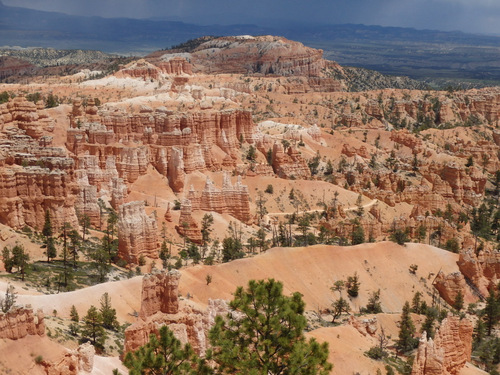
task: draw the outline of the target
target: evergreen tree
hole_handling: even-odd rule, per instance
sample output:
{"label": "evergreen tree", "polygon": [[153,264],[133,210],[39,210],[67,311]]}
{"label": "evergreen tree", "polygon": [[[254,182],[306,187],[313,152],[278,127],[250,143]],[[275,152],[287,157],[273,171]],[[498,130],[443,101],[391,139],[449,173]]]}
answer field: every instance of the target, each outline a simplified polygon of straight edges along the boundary
{"label": "evergreen tree", "polygon": [[149,342],[134,352],[127,353],[124,360],[124,364],[129,370],[129,375],[141,375],[146,374],[157,375],[183,375],[210,374],[212,370],[197,358],[192,347],[188,344],[183,346],[181,343],[166,326],[162,326],[159,331],[159,337],[151,333]]}
{"label": "evergreen tree", "polygon": [[243,247],[241,242],[239,239],[231,237],[227,237],[223,239],[222,246],[222,250],[223,262],[228,262],[232,260],[241,258],[244,256],[244,252],[242,251]]}
{"label": "evergreen tree", "polygon": [[339,317],[340,317],[342,313],[344,313],[348,314],[350,311],[350,307],[348,301],[346,300],[342,297],[340,297],[337,301],[333,302],[332,307],[332,323],[335,323],[335,320]]}
{"label": "evergreen tree", "polygon": [[[257,375],[280,374],[328,374],[332,366],[327,362],[328,354],[328,343],[319,344],[313,339],[307,341],[303,333],[307,323],[303,314],[305,305],[299,293],[295,293],[290,297],[282,296],[283,284],[271,279],[266,281],[250,281],[246,290],[241,287],[237,288],[233,300],[229,305],[237,314],[228,314],[225,319],[220,316],[216,317],[216,322],[209,335],[214,351],[214,358],[220,374],[253,374]],[[239,314],[237,319],[232,317]]]}
{"label": "evergreen tree", "polygon": [[435,331],[434,330],[434,322],[436,318],[437,313],[436,310],[430,308],[426,310],[426,318],[421,328],[421,331],[423,334],[424,330],[427,334],[427,338],[434,338]]}
{"label": "evergreen tree", "polygon": [[83,339],[89,340],[95,347],[99,348],[103,348],[107,335],[105,330],[103,326],[103,321],[102,316],[99,312],[96,307],[92,305],[88,310],[86,315],[83,319],[84,323],[81,334]]}
{"label": "evergreen tree", "polygon": [[116,330],[119,326],[116,315],[116,311],[111,305],[111,299],[106,291],[102,296],[100,300],[100,307],[99,311],[102,317],[102,322],[104,328],[112,330]]}
{"label": "evergreen tree", "polygon": [[42,234],[45,238],[45,243],[47,259],[47,262],[56,257],[57,255],[55,244],[53,237],[53,228],[51,222],[50,210],[45,210],[45,218],[44,225],[42,230]]}
{"label": "evergreen tree", "polygon": [[360,284],[359,279],[357,272],[352,276],[349,276],[346,283],[346,287],[348,295],[352,297],[357,297],[359,293],[359,288]]}
{"label": "evergreen tree", "polygon": [[457,311],[461,311],[463,309],[464,305],[464,298],[462,292],[459,290],[453,304],[453,308],[457,310]]}
{"label": "evergreen tree", "polygon": [[351,240],[353,246],[354,245],[361,244],[365,242],[365,235],[363,227],[362,227],[357,219],[356,219],[353,226],[352,236]]}
{"label": "evergreen tree", "polygon": [[12,252],[12,261],[13,265],[17,267],[19,272],[21,273],[21,277],[22,281],[24,281],[26,272],[29,266],[28,261],[29,263],[29,255],[25,249],[23,245],[17,245],[13,247]]}
{"label": "evergreen tree", "polygon": [[211,214],[205,214],[202,219],[201,225],[202,243],[202,258],[205,258],[206,253],[208,246],[211,241],[211,240],[210,236],[212,231],[213,231],[212,226],[214,222],[213,215]]}
{"label": "evergreen tree", "polygon": [[406,352],[411,350],[415,348],[418,343],[418,341],[413,337],[415,333],[415,327],[411,318],[410,311],[410,307],[409,302],[406,302],[403,308],[400,322],[400,329],[398,337],[396,344],[397,349],[402,352]]}
{"label": "evergreen tree", "polygon": [[381,313],[382,311],[380,299],[380,289],[378,289],[378,290],[372,293],[369,298],[367,303],[366,308],[363,309],[363,312],[374,314]]}
{"label": "evergreen tree", "polygon": [[75,322],[79,322],[79,315],[77,310],[76,309],[75,305],[72,305],[70,312],[70,315],[71,321]]}
{"label": "evergreen tree", "polygon": [[484,316],[485,324],[488,336],[491,336],[492,330],[498,323],[500,319],[500,303],[493,288],[489,291],[489,295],[486,301],[486,305],[484,311]]}

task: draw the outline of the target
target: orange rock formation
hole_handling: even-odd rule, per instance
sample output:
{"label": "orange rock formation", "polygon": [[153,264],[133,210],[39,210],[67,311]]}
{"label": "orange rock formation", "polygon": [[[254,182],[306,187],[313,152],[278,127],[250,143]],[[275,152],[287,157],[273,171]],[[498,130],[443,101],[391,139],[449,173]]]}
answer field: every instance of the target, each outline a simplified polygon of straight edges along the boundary
{"label": "orange rock formation", "polygon": [[468,320],[460,318],[456,316],[449,316],[442,321],[440,328],[436,332],[434,340],[426,337],[426,332],[423,333],[414,362],[411,375],[457,375],[471,357],[473,324]]}
{"label": "orange rock formation", "polygon": [[135,201],[123,204],[119,207],[118,218],[118,232],[119,246],[118,253],[119,257],[125,260],[129,263],[137,264],[141,256],[158,259],[158,247],[159,249],[156,216],[153,214],[148,216],[145,211],[143,201]]}

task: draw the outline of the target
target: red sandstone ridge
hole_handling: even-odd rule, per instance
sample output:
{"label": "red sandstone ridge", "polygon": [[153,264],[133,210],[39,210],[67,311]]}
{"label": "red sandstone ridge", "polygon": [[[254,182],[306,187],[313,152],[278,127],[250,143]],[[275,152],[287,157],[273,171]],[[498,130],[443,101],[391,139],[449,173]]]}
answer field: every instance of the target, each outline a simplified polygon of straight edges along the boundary
{"label": "red sandstone ridge", "polygon": [[118,218],[118,230],[119,248],[118,253],[119,257],[130,263],[138,264],[140,256],[154,258],[158,258],[158,247],[159,249],[156,216],[153,214],[148,216],[145,211],[143,201],[133,201],[135,202],[125,203],[119,207]]}
{"label": "red sandstone ridge", "polygon": [[45,335],[45,331],[44,316],[42,310],[38,310],[35,314],[31,308],[18,307],[20,308],[14,308],[10,311],[6,313],[0,313],[0,339],[6,339],[17,340],[29,335],[37,335],[41,336]]}
{"label": "red sandstone ridge", "polygon": [[442,321],[440,328],[436,332],[434,340],[426,337],[426,332],[424,332],[420,341],[418,351],[412,369],[412,375],[457,375],[471,357],[473,324],[468,320],[460,318],[456,316],[449,316]]}
{"label": "red sandstone ridge", "polygon": [[151,275],[147,275],[143,278],[140,319],[125,330],[125,340],[124,353],[134,350],[148,342],[150,334],[158,334],[160,326],[167,325],[173,331],[175,336],[183,343],[190,343],[198,354],[204,355],[208,345],[207,333],[214,323],[215,316],[229,312],[226,302],[219,300],[209,300],[207,309],[203,311],[189,306],[180,304],[178,296],[178,287],[180,276],[179,271],[171,271],[167,273],[163,270]]}

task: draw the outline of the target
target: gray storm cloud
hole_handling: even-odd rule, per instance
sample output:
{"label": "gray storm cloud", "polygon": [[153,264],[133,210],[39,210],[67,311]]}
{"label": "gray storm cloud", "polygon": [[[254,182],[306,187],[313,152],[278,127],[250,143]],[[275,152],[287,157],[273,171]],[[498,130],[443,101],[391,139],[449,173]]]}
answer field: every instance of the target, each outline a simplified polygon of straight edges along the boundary
{"label": "gray storm cloud", "polygon": [[181,0],[177,1],[163,0],[3,0],[3,4],[87,16],[176,19],[192,23],[207,24],[216,24],[252,23],[267,26],[272,24],[295,23],[311,24],[360,23],[374,25],[408,27],[442,30],[458,30],[469,32],[500,34],[500,0],[477,0],[473,2],[469,0],[308,0],[255,0],[251,1],[223,0]]}

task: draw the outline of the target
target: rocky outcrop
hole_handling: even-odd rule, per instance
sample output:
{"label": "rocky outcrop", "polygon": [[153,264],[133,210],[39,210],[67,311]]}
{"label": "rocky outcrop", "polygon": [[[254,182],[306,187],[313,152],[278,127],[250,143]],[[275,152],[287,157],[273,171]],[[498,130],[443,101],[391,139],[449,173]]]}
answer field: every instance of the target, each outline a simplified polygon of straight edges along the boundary
{"label": "rocky outcrop", "polygon": [[490,287],[497,284],[500,279],[500,252],[496,251],[491,252],[487,251],[482,251],[476,256],[472,248],[461,252],[457,263],[460,271],[466,277],[472,281],[472,282],[478,289],[483,296],[487,296]]}
{"label": "rocky outcrop", "polygon": [[145,211],[144,201],[133,201],[135,202],[126,203],[120,206],[118,212],[118,236],[119,244],[118,253],[119,257],[125,260],[129,263],[138,264],[140,256],[148,257],[154,259],[158,258],[158,249],[159,247],[157,235],[157,225],[156,216],[152,214],[148,216]]}
{"label": "rocky outcrop", "polygon": [[44,367],[45,374],[49,375],[76,375],[84,373],[91,373],[93,369],[94,364],[95,348],[88,342],[81,345],[76,350],[68,350],[61,359],[51,362],[44,361],[40,364]]}
{"label": "rocky outcrop", "polygon": [[6,313],[0,313],[0,339],[18,340],[28,335],[36,335],[41,336],[45,335],[45,331],[44,316],[42,310],[39,310],[35,313],[32,308],[18,307],[12,309]]}
{"label": "rocky outcrop", "polygon": [[196,352],[200,355],[204,355],[208,345],[208,332],[214,324],[216,315],[228,314],[229,310],[227,303],[222,300],[209,300],[207,307],[204,311],[190,306],[179,301],[177,288],[180,276],[179,271],[161,272],[149,276],[145,276],[143,280],[141,310],[139,320],[125,330],[125,336],[124,353],[136,350],[149,341],[150,334],[158,334],[160,327],[166,325],[182,343],[190,343]]}
{"label": "rocky outcrop", "polygon": [[391,134],[390,139],[395,142],[406,146],[410,148],[414,154],[418,154],[422,152],[424,148],[423,146],[423,142],[418,138],[414,135],[410,133],[407,129],[396,131],[392,131]]}
{"label": "rocky outcrop", "polygon": [[181,211],[179,220],[179,224],[175,228],[180,235],[189,238],[193,242],[199,244],[202,242],[202,237],[201,232],[197,223],[192,216],[192,205],[190,199],[184,199],[181,204]]}
{"label": "rocky outcrop", "polygon": [[179,279],[181,275],[179,271],[173,270],[166,273],[165,271],[161,271],[151,274],[145,275],[143,279],[141,297],[141,305],[140,318],[145,319],[159,312],[167,314],[175,314],[179,311],[178,290]]}
{"label": "rocky outcrop", "polygon": [[433,284],[436,289],[438,290],[440,295],[448,304],[453,305],[455,301],[458,294],[461,293],[462,297],[464,297],[466,293],[466,282],[464,277],[462,273],[456,272],[446,275],[441,271],[440,271],[436,277]]}
{"label": "rocky outcrop", "polygon": [[273,144],[272,161],[272,166],[275,173],[281,178],[293,178],[300,179],[311,177],[311,172],[305,160],[295,148],[289,147],[286,153],[285,153],[283,145],[279,141]]}
{"label": "rocky outcrop", "polygon": [[152,79],[157,80],[160,78],[160,70],[159,68],[143,59],[140,59],[129,64],[118,71],[115,76],[120,78],[125,77],[140,78],[144,80]]}
{"label": "rocky outcrop", "polygon": [[426,332],[423,333],[419,343],[417,354],[415,358],[411,375],[457,375],[471,357],[473,325],[469,320],[450,315],[443,320],[440,327],[436,332],[434,340],[426,337]]}
{"label": "rocky outcrop", "polygon": [[192,187],[187,197],[191,201],[192,209],[194,210],[213,211],[222,214],[229,214],[241,221],[248,224],[251,220],[249,197],[248,187],[241,182],[241,176],[239,176],[235,185],[231,184],[231,179],[228,173],[225,173],[222,189],[218,189],[210,178],[207,178],[204,190],[199,196]]}
{"label": "rocky outcrop", "polygon": [[75,197],[78,191],[78,187],[66,172],[59,170],[50,170],[38,167],[13,167],[0,169],[0,222],[13,228],[20,229],[27,225],[34,228],[42,229],[45,219],[45,211],[49,211],[51,216],[52,224],[57,231],[66,221],[75,227],[77,223],[75,208]]}
{"label": "rocky outcrop", "polygon": [[370,336],[374,337],[378,329],[378,321],[376,316],[370,319],[364,319],[362,320],[358,319],[353,315],[349,315],[348,324],[352,326],[360,333],[364,336]]}
{"label": "rocky outcrop", "polygon": [[168,162],[167,174],[170,188],[171,187],[174,192],[181,192],[184,187],[184,182],[185,176],[184,169],[183,154],[183,150],[172,146],[171,156]]}

